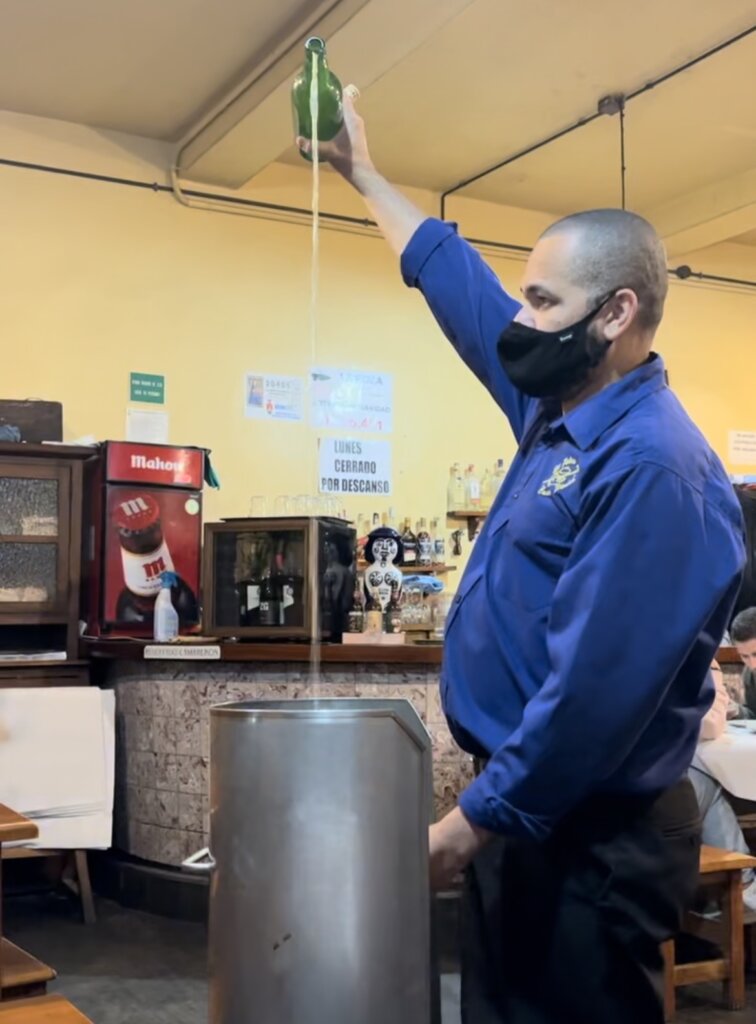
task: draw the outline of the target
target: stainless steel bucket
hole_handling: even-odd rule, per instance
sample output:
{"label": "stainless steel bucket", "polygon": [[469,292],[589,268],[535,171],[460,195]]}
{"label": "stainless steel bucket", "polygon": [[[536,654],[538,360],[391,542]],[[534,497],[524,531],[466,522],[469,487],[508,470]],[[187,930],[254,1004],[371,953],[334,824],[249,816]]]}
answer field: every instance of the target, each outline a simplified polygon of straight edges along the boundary
{"label": "stainless steel bucket", "polygon": [[431,739],[407,700],[334,700],[245,702],[211,708],[211,788],[210,845],[206,863],[192,866],[210,871],[210,1024],[429,1024],[437,1018],[436,995],[432,971],[427,831],[432,811]]}

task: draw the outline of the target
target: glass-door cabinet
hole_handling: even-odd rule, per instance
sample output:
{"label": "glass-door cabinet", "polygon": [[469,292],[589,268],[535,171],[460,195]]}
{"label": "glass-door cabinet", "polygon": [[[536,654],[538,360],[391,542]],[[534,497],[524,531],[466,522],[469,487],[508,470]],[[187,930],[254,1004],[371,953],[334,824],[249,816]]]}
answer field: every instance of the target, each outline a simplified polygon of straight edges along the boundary
{"label": "glass-door cabinet", "polygon": [[356,532],[349,522],[330,518],[290,518],[235,519],[205,525],[203,588],[204,603],[203,628],[208,635],[249,640],[340,641],[354,590]]}
{"label": "glass-door cabinet", "polygon": [[77,657],[81,550],[82,462],[91,455],[91,449],[11,443],[0,445],[0,651],[6,659],[13,653],[42,655],[45,651],[73,659]]}

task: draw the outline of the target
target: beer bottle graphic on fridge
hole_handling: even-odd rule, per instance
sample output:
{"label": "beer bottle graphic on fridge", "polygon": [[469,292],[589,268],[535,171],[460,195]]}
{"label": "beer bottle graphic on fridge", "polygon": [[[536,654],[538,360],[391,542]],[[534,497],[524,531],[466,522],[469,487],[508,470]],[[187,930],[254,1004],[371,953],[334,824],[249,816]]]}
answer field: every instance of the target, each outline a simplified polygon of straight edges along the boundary
{"label": "beer bottle graphic on fridge", "polygon": [[156,497],[148,493],[122,497],[115,509],[111,522],[118,535],[124,583],[116,605],[116,619],[122,623],[148,624],[152,619],[155,600],[160,591],[162,573],[173,572],[177,578],[172,588],[172,600],[182,623],[196,623],[198,616],[197,600],[192,590],[177,573],[168,543],[164,535],[160,506]]}

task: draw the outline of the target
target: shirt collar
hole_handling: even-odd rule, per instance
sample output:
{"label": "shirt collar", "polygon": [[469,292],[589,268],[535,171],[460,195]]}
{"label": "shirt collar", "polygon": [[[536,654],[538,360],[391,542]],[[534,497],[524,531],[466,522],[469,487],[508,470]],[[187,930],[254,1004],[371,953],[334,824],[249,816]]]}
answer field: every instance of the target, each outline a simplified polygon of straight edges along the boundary
{"label": "shirt collar", "polygon": [[561,426],[567,431],[576,445],[582,450],[589,449],[607,429],[623,417],[637,403],[666,386],[665,364],[659,355],[652,353],[646,362],[617,381],[549,424],[550,430],[556,430]]}

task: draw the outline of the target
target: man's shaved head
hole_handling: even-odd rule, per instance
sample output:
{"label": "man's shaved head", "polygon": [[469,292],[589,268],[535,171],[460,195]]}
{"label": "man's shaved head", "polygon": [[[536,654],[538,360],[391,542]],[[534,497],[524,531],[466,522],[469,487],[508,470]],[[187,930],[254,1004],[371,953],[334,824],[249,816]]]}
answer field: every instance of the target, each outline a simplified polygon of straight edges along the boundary
{"label": "man's shaved head", "polygon": [[561,235],[570,238],[572,244],[568,265],[572,283],[586,291],[594,304],[621,288],[631,289],[638,298],[637,323],[642,329],[653,331],[661,320],[668,287],[666,256],[662,242],[649,222],[636,214],[618,209],[598,209],[578,213],[565,217],[546,229],[541,238]]}

